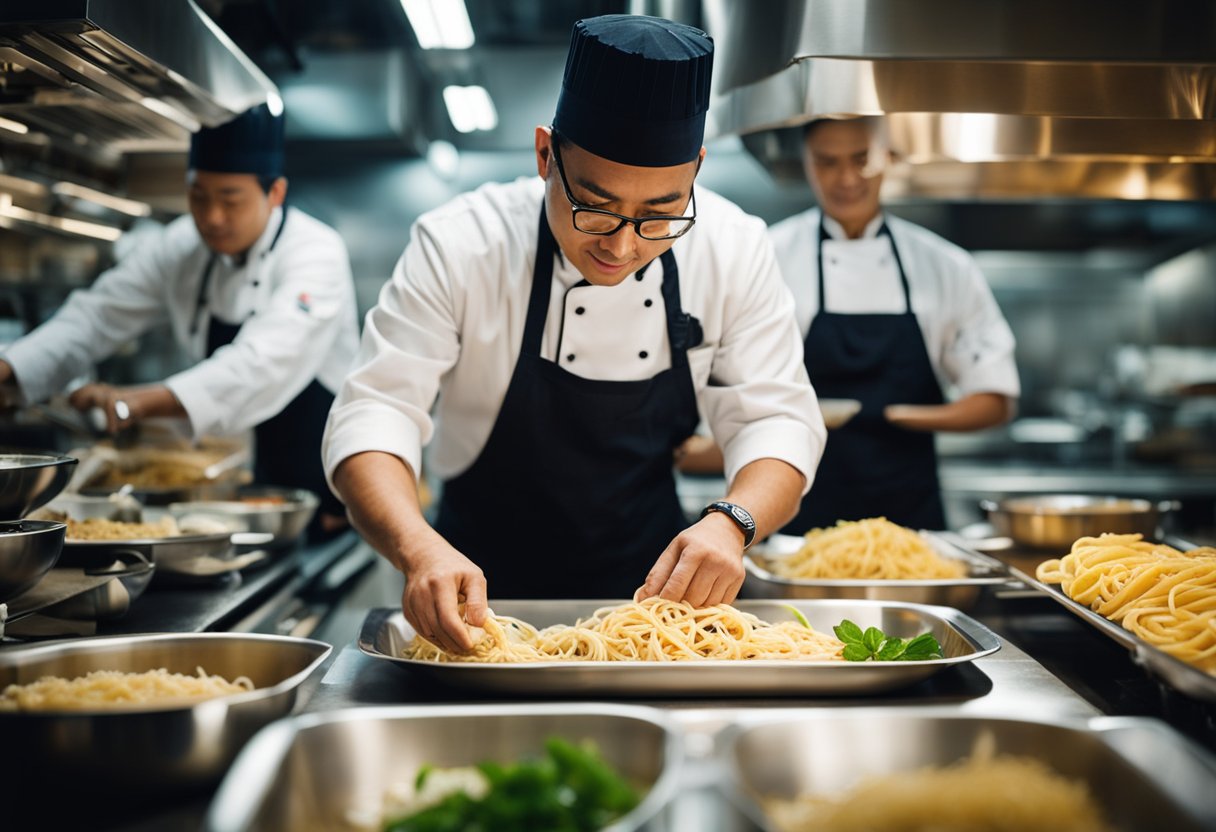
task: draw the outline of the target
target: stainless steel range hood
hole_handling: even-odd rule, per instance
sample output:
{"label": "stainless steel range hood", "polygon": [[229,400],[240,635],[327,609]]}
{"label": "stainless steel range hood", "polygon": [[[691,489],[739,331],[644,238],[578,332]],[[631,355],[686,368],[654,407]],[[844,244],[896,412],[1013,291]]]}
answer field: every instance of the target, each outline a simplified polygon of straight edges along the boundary
{"label": "stainless steel range hood", "polygon": [[45,141],[113,156],[132,151],[186,149],[189,133],[202,125],[217,126],[254,104],[279,99],[274,85],[191,0],[5,0],[0,6],[0,117],[10,122],[4,138],[13,142]]}
{"label": "stainless steel range hood", "polygon": [[983,0],[766,0],[706,0],[706,18],[718,48],[716,97],[710,112],[712,135],[744,134],[746,146],[779,178],[800,177],[797,137],[760,138],[753,134],[800,125],[817,117],[886,114],[893,148],[907,164],[895,171],[905,193],[916,194],[926,182],[935,183],[935,196],[1019,196],[1054,195],[1183,199],[1216,197],[1211,165],[1216,153],[1216,4],[1199,0]]}

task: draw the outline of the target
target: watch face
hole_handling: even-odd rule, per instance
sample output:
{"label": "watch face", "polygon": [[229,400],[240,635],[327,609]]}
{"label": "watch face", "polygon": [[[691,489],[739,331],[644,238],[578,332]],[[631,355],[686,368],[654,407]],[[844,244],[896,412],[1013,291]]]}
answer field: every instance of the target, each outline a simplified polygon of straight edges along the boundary
{"label": "watch face", "polygon": [[752,518],[747,512],[737,505],[731,505],[730,510],[733,517],[741,524],[748,527],[752,526],[754,522]]}

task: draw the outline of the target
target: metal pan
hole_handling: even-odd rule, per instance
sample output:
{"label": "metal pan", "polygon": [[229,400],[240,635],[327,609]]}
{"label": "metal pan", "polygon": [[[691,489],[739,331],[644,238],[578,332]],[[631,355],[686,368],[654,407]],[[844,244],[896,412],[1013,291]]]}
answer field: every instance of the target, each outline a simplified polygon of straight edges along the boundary
{"label": "metal pan", "polygon": [[999,535],[1008,537],[1023,546],[1065,554],[1078,538],[1106,533],[1141,533],[1147,538],[1157,535],[1161,517],[1178,507],[1178,503],[1170,501],[1153,502],[1148,500],[1113,496],[1069,494],[1052,494],[1017,497],[997,501],[985,500],[980,504]]}
{"label": "metal pan", "polygon": [[75,558],[87,557],[95,561],[122,551],[135,551],[142,554],[155,564],[159,573],[198,575],[200,564],[218,564],[236,560],[238,547],[264,545],[271,539],[270,535],[258,533],[222,533],[128,540],[67,540],[64,545],[65,556]]}
{"label": "metal pan", "polygon": [[[733,786],[727,792],[765,832],[779,832],[761,804],[764,797],[841,796],[866,777],[890,775],[927,766],[947,766],[971,754],[976,744],[991,744],[997,753],[1033,757],[1063,776],[1086,783],[1109,821],[1125,832],[1165,830],[1191,832],[1216,828],[1216,803],[1210,799],[1216,776],[1213,757],[1162,723],[1150,719],[1097,717],[1087,720],[1050,721],[939,714],[911,714],[902,708],[848,709],[758,720],[758,724],[732,727],[723,742]],[[926,800],[950,800],[949,795],[925,795]]]}
{"label": "metal pan", "polygon": [[[1049,585],[1039,581],[1034,575],[1023,572],[1015,567],[1010,567],[1011,573],[1028,586],[1051,598],[1075,615],[1132,652],[1135,662],[1146,669],[1149,674],[1161,680],[1177,691],[1206,702],[1216,703],[1216,677],[1174,657],[1145,641],[1115,622],[1068,597],[1058,585]],[[1179,548],[1194,548],[1182,544]]]}
{"label": "metal pan", "polygon": [[[170,503],[168,513],[178,520],[188,517],[201,516],[216,520],[235,532],[255,532],[272,534],[271,547],[287,546],[295,543],[312,518],[319,504],[317,496],[310,491],[266,486],[253,486],[240,489],[235,500],[217,501],[201,501]],[[243,498],[277,498],[285,501],[279,504],[261,504],[243,501]]]}
{"label": "metal pan", "polygon": [[8,685],[29,683],[49,674],[70,679],[98,669],[138,672],[159,668],[192,675],[198,667],[229,679],[247,675],[257,688],[253,691],[192,704],[108,711],[34,712],[0,712],[0,736],[4,736],[4,754],[0,756],[0,780],[15,803],[25,794],[48,794],[48,772],[74,801],[89,796],[134,803],[208,786],[218,781],[240,748],[260,727],[291,712],[299,687],[333,649],[319,641],[268,635],[207,633],[182,635],[166,634],[92,638],[0,652],[0,690]]}
{"label": "metal pan", "polygon": [[952,534],[921,531],[921,535],[932,548],[946,559],[964,561],[968,571],[962,578],[918,580],[838,579],[799,579],[779,577],[768,570],[773,562],[797,553],[806,541],[800,536],[774,535],[751,548],[743,557],[747,575],[743,589],[743,596],[763,598],[818,598],[865,599],[941,605],[964,610],[974,605],[984,587],[1004,585],[1013,582],[1006,566],[998,560],[965,548]]}
{"label": "metal pan", "polygon": [[[792,600],[788,602],[766,601],[738,601],[736,607],[771,622],[795,619],[791,607],[801,612],[818,632],[829,632],[846,617],[863,627],[876,626],[889,635],[910,638],[930,630],[942,645],[944,659],[921,662],[855,662],[735,661],[713,660],[686,662],[549,662],[506,664],[441,663],[400,658],[402,650],[416,635],[399,610],[380,608],[369,611],[357,643],[363,653],[439,683],[490,693],[535,695],[574,694],[646,696],[712,696],[851,695],[883,692],[916,683],[946,668],[990,655],[1000,648],[998,637],[980,623],[956,610],[945,607],[878,601]],[[614,602],[605,600],[499,601],[491,603],[495,613],[519,618],[539,627],[560,623],[571,624]]]}
{"label": "metal pan", "polygon": [[[412,781],[424,765],[465,766],[488,760],[511,762],[542,751],[545,739],[556,735],[572,741],[591,740],[609,763],[646,794],[639,806],[609,827],[610,832],[645,829],[674,796],[681,758],[679,741],[659,711],[634,706],[551,704],[547,705],[394,707],[360,708],[305,715],[282,720],[260,732],[240,754],[216,794],[202,827],[209,832],[379,829],[386,793]],[[367,826],[351,824],[352,817],[368,818]]]}

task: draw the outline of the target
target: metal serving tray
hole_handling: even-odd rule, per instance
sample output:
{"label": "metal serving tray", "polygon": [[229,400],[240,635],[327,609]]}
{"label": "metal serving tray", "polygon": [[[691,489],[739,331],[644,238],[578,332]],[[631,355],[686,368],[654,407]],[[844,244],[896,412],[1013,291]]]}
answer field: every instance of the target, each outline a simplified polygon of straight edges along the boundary
{"label": "metal serving tray", "polygon": [[[388,661],[418,675],[440,683],[486,692],[529,695],[580,694],[645,696],[798,695],[848,695],[878,693],[916,683],[952,665],[974,661],[999,649],[1000,641],[988,628],[961,612],[945,607],[878,601],[796,600],[788,601],[738,601],[734,606],[770,622],[796,619],[790,607],[798,609],[817,631],[828,633],[846,617],[863,627],[876,626],[889,635],[910,638],[930,630],[942,645],[945,659],[917,662],[803,662],[778,660],[658,662],[544,662],[509,664],[445,663],[400,658],[401,651],[416,635],[400,611],[381,607],[368,612],[358,642],[360,650],[372,658]],[[571,624],[602,607],[623,601],[592,600],[500,601],[491,604],[495,613],[519,618],[539,628],[560,623]]]}
{"label": "metal serving tray", "polygon": [[390,707],[358,708],[305,715],[279,721],[260,732],[242,751],[217,791],[203,825],[206,832],[344,830],[379,830],[386,794],[395,786],[412,783],[421,767],[428,764],[444,767],[472,765],[487,759],[506,762],[543,752],[545,738],[556,735],[571,741],[592,740],[607,761],[645,794],[639,806],[606,829],[615,832],[644,829],[673,797],[681,759],[680,742],[659,711],[632,705],[551,705]]}
{"label": "metal serving tray", "polygon": [[802,536],[774,535],[753,547],[743,556],[747,575],[742,592],[743,597],[772,598],[818,598],[865,599],[941,605],[967,610],[975,603],[984,587],[1004,585],[1012,582],[1006,566],[994,558],[969,550],[946,534],[923,531],[919,534],[933,549],[945,558],[965,562],[968,573],[962,578],[919,580],[838,579],[796,579],[779,577],[767,569],[772,562],[793,555],[801,549],[805,541]]}
{"label": "metal serving tray", "polygon": [[208,633],[99,637],[0,651],[0,686],[29,683],[49,674],[71,679],[99,669],[140,672],[164,667],[171,672],[195,674],[198,667],[231,680],[245,675],[257,686],[254,691],[203,701],[198,704],[89,711],[0,712],[0,733],[5,751],[0,757],[0,779],[8,795],[19,796],[33,786],[46,795],[47,776],[53,772],[55,783],[70,784],[69,799],[79,799],[83,794],[117,796],[124,801],[156,798],[217,782],[242,745],[262,726],[291,712],[299,687],[333,649],[320,641],[268,635]]}
{"label": "metal serving tray", "polygon": [[[996,752],[1036,758],[1063,776],[1085,781],[1110,822],[1123,832],[1185,832],[1216,829],[1216,803],[1210,798],[1216,781],[1216,763],[1212,756],[1160,721],[1140,718],[1098,717],[1060,722],[942,714],[917,714],[892,708],[805,713],[731,728],[723,740],[731,785],[728,791],[743,811],[767,832],[779,832],[760,804],[762,796],[843,795],[862,779],[930,766],[946,766],[969,755],[977,744],[991,743]],[[949,796],[926,795],[926,799],[949,800]]]}
{"label": "metal serving tray", "polygon": [[1067,596],[1058,585],[1048,585],[1014,567],[1010,567],[1011,574],[1030,587],[1046,595],[1098,630],[1129,649],[1135,662],[1175,690],[1197,699],[1216,704],[1216,677],[1178,659],[1143,640],[1117,623],[1097,613]]}

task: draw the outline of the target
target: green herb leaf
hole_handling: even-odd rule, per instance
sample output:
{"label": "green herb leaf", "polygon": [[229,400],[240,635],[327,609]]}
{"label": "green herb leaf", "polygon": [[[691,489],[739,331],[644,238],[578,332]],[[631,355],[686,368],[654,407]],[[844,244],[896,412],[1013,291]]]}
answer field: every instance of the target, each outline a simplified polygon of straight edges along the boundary
{"label": "green herb leaf", "polygon": [[904,651],[901,660],[912,661],[939,659],[943,657],[940,645],[932,633],[925,633],[911,640]]}
{"label": "green herb leaf", "polygon": [[898,638],[890,638],[885,641],[877,653],[875,658],[879,661],[892,661],[900,659],[905,653],[907,648],[910,643]]}
{"label": "green herb leaf", "polygon": [[802,612],[795,607],[787,604],[788,605],[783,605],[794,617],[800,624],[809,629],[812,629],[808,620]]}
{"label": "green herb leaf", "polygon": [[852,621],[846,619],[842,621],[840,625],[835,626],[833,630],[836,637],[846,644],[861,644],[863,639],[863,633],[860,627]]}
{"label": "green herb leaf", "polygon": [[882,631],[875,627],[869,627],[864,631],[862,642],[871,653],[877,653],[886,637]]}
{"label": "green herb leaf", "polygon": [[862,662],[867,660],[872,656],[871,652],[860,643],[846,644],[843,650],[843,656],[846,661],[857,662]]}

